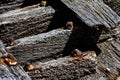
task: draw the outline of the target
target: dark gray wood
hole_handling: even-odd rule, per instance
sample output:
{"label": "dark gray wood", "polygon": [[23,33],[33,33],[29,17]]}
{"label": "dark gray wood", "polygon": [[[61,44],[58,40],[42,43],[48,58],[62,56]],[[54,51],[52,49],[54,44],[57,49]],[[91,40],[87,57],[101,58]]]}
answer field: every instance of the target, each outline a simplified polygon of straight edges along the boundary
{"label": "dark gray wood", "polygon": [[105,3],[106,4],[112,9],[120,16],[120,7],[119,9],[120,5],[120,0],[103,0]]}
{"label": "dark gray wood", "polygon": [[[90,75],[84,78],[85,79],[80,78],[80,80],[113,80],[114,77],[115,78],[116,78],[116,76],[119,72],[120,71],[116,68],[120,68],[120,55],[119,57],[120,53],[119,55],[120,51],[120,42],[117,38],[117,40],[108,40],[104,42],[100,43],[97,44],[98,48],[102,51],[101,52],[97,57],[97,65],[95,71],[96,69],[96,73],[92,75]],[[104,73],[100,71],[98,67],[99,67],[102,66],[108,68],[112,74],[111,76],[108,72],[108,76],[104,74]],[[118,76],[120,76],[119,74]],[[117,79],[115,79],[114,79],[115,80]]]}
{"label": "dark gray wood", "polygon": [[102,0],[61,0],[65,5],[76,13],[79,18],[89,26],[102,25],[104,25],[106,28],[111,29],[116,27],[116,24],[120,22],[120,17],[110,8],[105,4],[104,4]]}
{"label": "dark gray wood", "polygon": [[8,37],[9,36],[11,35],[16,39],[23,37],[32,35],[40,33],[46,31],[51,20],[52,19],[55,12],[55,11],[52,7],[48,6],[50,7],[39,7],[38,5],[35,5],[31,6],[24,8],[8,12],[4,14],[1,14],[0,17],[0,39],[4,41],[4,42],[7,41]]}

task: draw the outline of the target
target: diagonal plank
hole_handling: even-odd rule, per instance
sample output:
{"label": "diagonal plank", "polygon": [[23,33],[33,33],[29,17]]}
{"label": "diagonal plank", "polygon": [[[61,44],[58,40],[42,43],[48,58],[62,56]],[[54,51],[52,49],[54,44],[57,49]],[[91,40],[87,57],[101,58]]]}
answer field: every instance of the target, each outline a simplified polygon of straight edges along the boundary
{"label": "diagonal plank", "polygon": [[120,21],[120,17],[110,8],[105,4],[104,4],[102,0],[61,0],[66,6],[76,13],[79,18],[89,26],[94,27],[92,26],[100,25],[104,25],[107,29],[111,29],[116,27]]}
{"label": "diagonal plank", "polygon": [[19,64],[13,65],[11,65],[5,62],[6,59],[9,59],[7,58],[14,60],[14,58],[11,54],[11,58],[9,58],[7,55],[6,58],[3,54],[2,50],[4,50],[6,52],[4,44],[0,41],[0,80],[31,80],[29,76],[28,75]]}

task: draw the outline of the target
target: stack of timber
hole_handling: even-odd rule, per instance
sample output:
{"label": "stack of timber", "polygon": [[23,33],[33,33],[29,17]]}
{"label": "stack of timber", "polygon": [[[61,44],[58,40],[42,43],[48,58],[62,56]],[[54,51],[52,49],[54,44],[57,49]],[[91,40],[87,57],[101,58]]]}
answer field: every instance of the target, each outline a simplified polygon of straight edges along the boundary
{"label": "stack of timber", "polygon": [[[72,32],[72,30],[56,29],[48,32],[42,33],[35,33],[35,35],[31,34],[32,35],[27,35],[30,31],[28,30],[26,31],[26,35],[21,37],[21,36],[18,35],[17,40],[14,41],[15,45],[6,47],[10,50],[10,51],[20,63],[26,63],[30,61],[31,65],[42,67],[38,70],[27,71],[32,80],[61,80],[65,79],[72,80],[108,80],[106,79],[113,80],[117,80],[117,79],[120,75],[118,74],[119,70],[116,68],[120,68],[120,46],[119,48],[120,44],[119,37],[120,39],[120,17],[110,8],[102,1],[100,0],[61,0],[61,4],[62,2],[67,8],[64,9],[69,9],[76,14],[76,17],[83,21],[78,23],[80,24],[85,22],[86,26],[80,26],[76,27],[76,25]],[[6,24],[10,22],[10,24],[3,26],[8,28],[11,26],[9,26],[12,22],[16,24],[16,26],[18,22],[20,19],[20,21],[19,27],[21,24],[24,26],[32,30],[33,26],[29,28],[23,15],[21,18],[21,16],[16,19],[16,15],[14,15],[6,17],[5,16],[9,14],[7,13],[0,15],[1,17],[5,17],[5,18],[0,18],[3,22],[0,24]],[[85,59],[78,60],[78,61],[74,63],[74,57],[69,56],[72,51],[77,48],[83,52],[85,51],[89,51],[94,50],[97,54],[99,56],[91,58],[93,56],[89,56],[89,58]],[[9,12],[10,13],[22,14],[20,13],[26,13],[26,17],[28,16],[29,18],[29,13],[26,12],[29,11],[34,11],[40,8],[39,7],[35,8],[33,7],[35,6],[30,6],[30,7],[25,8]],[[51,9],[47,11],[49,11],[54,14],[55,10],[50,7],[41,7],[42,10],[34,12],[35,13],[41,13],[43,9]],[[37,25],[34,20],[30,18],[30,22],[27,23],[31,23],[35,25],[35,29],[36,31],[39,29],[36,29]],[[4,42],[4,36],[6,36],[9,34],[4,32],[4,34],[1,33],[3,40]],[[30,16],[34,16],[32,17],[36,19],[40,16],[36,16],[31,14]],[[46,22],[48,19],[44,20],[44,18],[43,18],[36,23],[42,24],[38,22],[41,20],[43,20]],[[21,23],[21,21],[25,22],[27,24],[25,24]],[[25,32],[23,29],[20,33]],[[13,29],[15,33],[15,31],[16,27]],[[62,54],[67,54],[67,56],[65,55]],[[46,13],[48,12],[44,12],[42,13]],[[4,28],[0,30],[4,30]],[[105,66],[105,68],[102,67]],[[117,73],[118,75],[116,76]]]}

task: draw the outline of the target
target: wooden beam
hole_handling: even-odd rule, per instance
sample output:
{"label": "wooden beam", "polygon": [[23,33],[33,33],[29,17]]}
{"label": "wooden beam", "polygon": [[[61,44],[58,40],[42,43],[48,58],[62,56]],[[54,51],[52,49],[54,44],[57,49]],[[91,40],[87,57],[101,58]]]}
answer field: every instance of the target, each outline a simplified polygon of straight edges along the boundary
{"label": "wooden beam", "polygon": [[46,31],[51,20],[52,19],[55,12],[55,11],[52,7],[48,6],[50,7],[39,7],[38,5],[35,5],[31,6],[24,8],[8,12],[4,14],[1,14],[0,17],[0,40],[1,38],[4,42],[7,41],[9,36],[11,35],[16,39],[32,35],[40,33]]}
{"label": "wooden beam", "polygon": [[3,80],[14,80],[12,79],[17,80],[31,80],[31,79],[28,75],[23,69],[21,66],[9,66],[0,64],[0,79]]}
{"label": "wooden beam", "polygon": [[5,0],[1,0],[0,3],[0,14],[3,13],[8,12],[8,11],[17,9],[21,8],[21,7],[23,4],[24,0],[15,0],[9,1]]}
{"label": "wooden beam", "polygon": [[[21,64],[11,65],[7,64],[11,62],[9,61],[8,63],[8,60],[6,64],[6,59],[10,59],[11,59],[11,58],[9,58],[9,57],[2,54],[5,54],[4,52],[7,52],[8,51],[5,51],[6,49],[5,48],[4,44],[0,41],[0,79],[3,80],[31,80],[31,79],[28,75],[23,69],[20,65]],[[16,61],[14,57],[11,55],[11,57],[12,57],[12,60]],[[2,50],[5,50],[3,52]]]}
{"label": "wooden beam", "polygon": [[[88,76],[96,74],[96,70],[95,69],[96,65],[96,61],[93,61],[89,59],[85,59],[85,60],[78,61],[75,63],[72,62],[73,58],[74,57],[63,57],[65,58],[60,58],[55,60],[51,60],[46,62],[37,62],[32,65],[34,65],[42,67],[42,69],[33,71],[28,71],[28,74],[31,76],[32,80],[35,80],[40,79],[38,80],[46,79],[59,80],[66,79],[64,80],[69,79],[72,80],[70,79],[76,80],[84,78],[82,79],[84,79],[86,75],[88,78]],[[87,78],[85,79],[86,80]]]}
{"label": "wooden beam", "polygon": [[7,47],[10,48],[11,53],[13,53],[13,54],[17,59],[20,62],[31,62],[37,60],[42,60],[40,59],[44,58],[52,56],[51,57],[54,55],[62,53],[71,33],[71,30],[70,30],[56,29],[58,30],[54,30],[49,32],[36,35],[32,36],[19,39],[14,42],[19,42],[19,43],[13,46]]}

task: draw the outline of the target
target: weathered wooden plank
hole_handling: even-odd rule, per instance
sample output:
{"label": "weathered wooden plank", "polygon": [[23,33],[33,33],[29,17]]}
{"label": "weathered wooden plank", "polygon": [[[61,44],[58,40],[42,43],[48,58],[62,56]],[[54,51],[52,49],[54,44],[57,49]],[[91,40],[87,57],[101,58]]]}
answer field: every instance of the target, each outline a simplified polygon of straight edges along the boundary
{"label": "weathered wooden plank", "polygon": [[[44,80],[42,79],[49,80],[64,80],[62,79],[67,80],[78,80],[86,77],[87,76],[92,75],[96,73],[95,66],[96,68],[96,61],[93,61],[88,59],[79,61],[75,63],[72,62],[73,58],[71,57],[63,57],[65,58],[60,58],[55,60],[51,60],[43,63],[41,62],[37,62],[32,65],[41,66],[42,68],[41,70],[29,71],[28,72],[29,75],[31,76],[32,80]],[[84,79],[86,80],[88,78]]]}
{"label": "weathered wooden plank", "polygon": [[52,56],[56,54],[60,54],[63,50],[68,40],[71,33],[71,30],[70,30],[56,29],[58,30],[54,30],[49,32],[36,35],[32,36],[19,39],[14,42],[19,42],[19,43],[13,46],[7,47],[12,49],[10,49],[10,50],[20,63],[21,62],[28,62],[32,61],[31,62],[36,60],[40,60],[41,58],[48,57]]}
{"label": "weathered wooden plank", "polygon": [[[93,76],[89,76],[87,80],[117,80],[115,78],[119,76],[120,76],[120,75],[116,76],[119,72],[120,71],[116,68],[120,68],[120,55],[119,57],[120,53],[119,55],[120,51],[120,42],[117,38],[117,40],[110,40],[100,43],[97,44],[97,45],[101,51],[102,52],[98,55],[97,60],[97,62],[98,60],[96,69],[97,73]],[[108,72],[104,72],[108,75],[103,74],[99,69],[100,66],[106,67],[107,70],[108,68]],[[104,69],[103,71],[105,71]]]}
{"label": "weathered wooden plank", "polygon": [[21,7],[24,1],[25,0],[1,0],[0,3],[0,14],[8,11],[17,9]]}
{"label": "weathered wooden plank", "polygon": [[[7,51],[5,50],[5,47],[4,44],[0,41],[0,80],[31,80],[31,78],[28,76],[28,74],[23,70],[23,68],[20,66],[20,64],[17,64],[17,65],[8,65],[4,60],[9,57],[6,56],[6,58],[4,58],[5,55],[2,54],[6,54]],[[11,56],[13,58],[14,61],[14,57],[13,56]],[[4,50],[4,52],[2,50]],[[4,52],[5,52],[5,53]]]}
{"label": "weathered wooden plank", "polygon": [[120,5],[120,0],[102,0],[111,8],[120,16],[120,7],[119,9]]}
{"label": "weathered wooden plank", "polygon": [[116,28],[120,21],[120,17],[110,8],[105,4],[104,4],[102,0],[61,0],[66,6],[76,13],[79,18],[89,26],[93,27],[94,26],[99,25],[103,25],[109,30],[110,28],[110,30],[114,28]]}
{"label": "weathered wooden plank", "polygon": [[27,73],[25,72],[21,66],[10,66],[12,67],[9,66],[0,64],[0,80],[31,80]]}
{"label": "weathered wooden plank", "polygon": [[52,19],[53,15],[55,12],[55,10],[49,6],[50,7],[39,7],[38,5],[34,5],[32,6],[31,6],[24,8],[8,12],[4,14],[1,14],[0,17],[0,39],[3,39],[1,40],[6,41],[9,36],[11,35],[16,39],[23,37],[32,35],[40,33],[46,30],[47,30],[49,24],[51,19]]}

